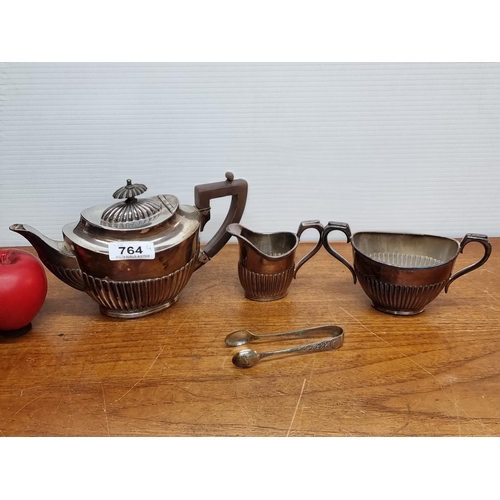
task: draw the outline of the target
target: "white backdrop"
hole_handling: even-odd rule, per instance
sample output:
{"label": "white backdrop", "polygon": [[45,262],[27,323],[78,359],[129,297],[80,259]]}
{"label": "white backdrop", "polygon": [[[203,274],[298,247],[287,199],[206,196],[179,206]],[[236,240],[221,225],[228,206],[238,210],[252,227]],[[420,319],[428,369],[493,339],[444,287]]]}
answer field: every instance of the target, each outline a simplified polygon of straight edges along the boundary
{"label": "white backdrop", "polygon": [[[301,220],[318,219],[323,223],[334,220],[350,223],[352,231],[375,230],[423,232],[461,238],[469,231],[500,237],[500,64],[490,63],[365,63],[167,63],[163,64],[131,63],[0,63],[0,246],[27,245],[27,240],[7,229],[11,223],[28,223],[52,238],[60,239],[63,224],[77,220],[82,209],[94,205],[114,202],[110,195],[128,179],[148,185],[148,194],[175,194],[183,204],[193,204],[193,185],[223,180],[226,170],[249,181],[249,197],[242,224],[257,231],[296,230]],[[227,201],[213,202],[212,218],[201,237],[206,242],[225,217]]]}

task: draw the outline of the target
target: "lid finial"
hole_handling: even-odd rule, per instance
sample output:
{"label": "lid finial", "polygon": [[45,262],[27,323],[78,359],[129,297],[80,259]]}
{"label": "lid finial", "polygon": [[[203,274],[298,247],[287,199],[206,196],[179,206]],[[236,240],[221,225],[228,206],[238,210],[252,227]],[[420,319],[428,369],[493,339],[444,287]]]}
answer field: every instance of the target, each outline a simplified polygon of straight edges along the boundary
{"label": "lid finial", "polygon": [[163,207],[160,202],[154,199],[136,199],[137,196],[145,192],[148,188],[143,184],[132,184],[132,180],[127,178],[126,185],[120,188],[112,194],[115,199],[125,199],[125,202],[118,202],[104,210],[101,216],[101,222],[105,225],[119,227],[123,225],[134,225],[147,223],[157,217]]}
{"label": "lid finial", "polygon": [[131,178],[126,180],[126,186],[121,187],[113,193],[113,197],[116,199],[130,198],[134,198],[139,195],[144,193],[148,188],[143,184],[132,184]]}

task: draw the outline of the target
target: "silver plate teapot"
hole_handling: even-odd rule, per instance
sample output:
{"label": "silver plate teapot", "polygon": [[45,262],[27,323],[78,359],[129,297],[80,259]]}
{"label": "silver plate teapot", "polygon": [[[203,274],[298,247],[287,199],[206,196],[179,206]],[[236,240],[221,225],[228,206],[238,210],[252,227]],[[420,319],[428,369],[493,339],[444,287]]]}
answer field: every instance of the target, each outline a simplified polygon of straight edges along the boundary
{"label": "silver plate teapot", "polygon": [[[22,224],[12,224],[9,229],[22,235],[33,245],[40,259],[53,274],[70,286],[86,293],[98,303],[103,314],[120,318],[138,318],[164,309],[175,303],[194,271],[210,260],[227,242],[231,235],[224,230],[228,224],[240,221],[246,204],[248,185],[244,179],[234,179],[233,173],[227,172],[225,181],[194,186],[195,206],[181,205],[174,195],[160,195],[149,198],[137,198],[148,189],[142,184],[133,184],[130,179],[125,186],[115,191],[112,197],[121,200],[109,206],[97,206],[85,209],[81,214],[79,222],[65,225],[62,230],[64,241],[56,241],[48,238],[32,227]],[[199,235],[210,218],[210,199],[233,196],[226,218],[217,232],[201,251]]]}

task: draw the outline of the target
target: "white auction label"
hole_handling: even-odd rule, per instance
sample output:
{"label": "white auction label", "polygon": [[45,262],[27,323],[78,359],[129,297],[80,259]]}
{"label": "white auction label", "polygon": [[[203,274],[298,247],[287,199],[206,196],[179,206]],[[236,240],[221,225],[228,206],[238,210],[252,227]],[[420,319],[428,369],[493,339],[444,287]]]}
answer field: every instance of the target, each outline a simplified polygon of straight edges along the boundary
{"label": "white auction label", "polygon": [[135,241],[123,241],[121,242],[112,242],[108,244],[109,256],[110,260],[114,261],[123,260],[136,260],[140,259],[151,260],[155,258],[155,251],[153,242]]}

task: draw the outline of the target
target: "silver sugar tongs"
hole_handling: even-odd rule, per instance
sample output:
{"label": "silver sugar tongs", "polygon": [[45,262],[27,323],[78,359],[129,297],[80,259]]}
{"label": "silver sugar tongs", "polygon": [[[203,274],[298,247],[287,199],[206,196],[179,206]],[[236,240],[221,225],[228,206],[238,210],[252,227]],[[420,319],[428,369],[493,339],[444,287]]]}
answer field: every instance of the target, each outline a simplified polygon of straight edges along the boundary
{"label": "silver sugar tongs", "polygon": [[282,338],[280,339],[313,338],[329,336],[329,338],[320,341],[286,349],[264,352],[258,352],[251,349],[245,349],[235,354],[232,359],[233,364],[238,367],[245,368],[251,367],[258,363],[261,359],[274,355],[284,354],[299,354],[324,351],[336,349],[342,346],[344,338],[343,329],[336,325],[322,325],[324,326],[315,327],[293,331],[270,334],[258,335],[246,330],[236,330],[227,335],[225,342],[227,346],[232,347],[243,345],[256,340]]}

